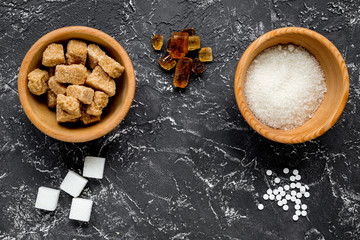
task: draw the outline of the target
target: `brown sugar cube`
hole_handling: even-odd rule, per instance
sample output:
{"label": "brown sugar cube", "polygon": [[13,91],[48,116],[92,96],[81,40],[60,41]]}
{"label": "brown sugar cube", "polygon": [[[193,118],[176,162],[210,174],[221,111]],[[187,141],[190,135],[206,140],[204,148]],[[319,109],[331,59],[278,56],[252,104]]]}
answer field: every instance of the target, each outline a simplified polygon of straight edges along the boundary
{"label": "brown sugar cube", "polygon": [[60,108],[66,112],[75,116],[80,117],[81,115],[81,106],[79,101],[75,98],[69,96],[69,97],[62,94],[58,94],[57,97],[57,108]]}
{"label": "brown sugar cube", "polygon": [[61,123],[68,122],[77,122],[79,118],[79,116],[67,113],[67,112],[62,109],[57,105],[56,108],[56,118],[57,122]]}
{"label": "brown sugar cube", "polygon": [[66,87],[62,84],[56,81],[54,76],[53,76],[49,78],[48,83],[49,87],[53,93],[57,94],[56,95],[60,94],[64,94],[65,96],[66,91]]}
{"label": "brown sugar cube", "polygon": [[47,67],[52,67],[60,64],[64,64],[65,63],[65,59],[63,45],[61,44],[51,43],[53,44],[48,45],[44,52],[43,51],[42,64]]}
{"label": "brown sugar cube", "polygon": [[77,99],[81,102],[85,104],[91,104],[93,100],[94,94],[94,90],[91,88],[83,86],[75,85],[71,85],[67,87],[66,91],[66,95],[69,96],[73,97]]}
{"label": "brown sugar cube", "polygon": [[87,45],[85,42],[78,40],[70,40],[67,45],[67,49],[66,56],[68,65],[69,64],[80,64],[85,65],[87,56]]}
{"label": "brown sugar cube", "polygon": [[100,58],[102,59],[99,60],[99,64],[108,75],[113,78],[118,78],[121,76],[125,69],[123,66],[112,58],[106,55]]}
{"label": "brown sugar cube", "polygon": [[100,66],[96,66],[92,73],[87,77],[86,82],[85,84],[97,90],[100,90],[106,93],[111,97],[115,95],[116,90],[116,86],[115,81],[111,78],[109,76]]}
{"label": "brown sugar cube", "polygon": [[41,95],[45,93],[48,89],[47,80],[48,82],[49,76],[48,72],[40,69],[36,69],[34,70],[28,74],[28,87],[31,93],[35,94],[36,95]]}
{"label": "brown sugar cube", "polygon": [[83,123],[84,124],[86,125],[91,124],[97,122],[101,120],[101,117],[100,116],[96,116],[90,115],[86,113],[85,109],[83,110],[82,110],[80,119]]}
{"label": "brown sugar cube", "polygon": [[88,62],[89,66],[93,69],[97,66],[99,61],[101,57],[105,56],[106,54],[98,45],[94,44],[89,44],[87,48],[88,60]]}
{"label": "brown sugar cube", "polygon": [[49,90],[47,92],[47,104],[49,108],[55,108],[57,103],[57,96],[53,91]]}
{"label": "brown sugar cube", "polygon": [[73,64],[71,65],[57,65],[55,71],[55,80],[60,83],[80,84],[84,84],[87,76],[87,70],[85,66],[80,64]]}
{"label": "brown sugar cube", "polygon": [[90,106],[88,106],[86,113],[90,115],[96,116],[100,116],[102,113],[103,108],[107,106],[109,100],[109,96],[105,93],[100,91],[96,91],[94,95],[94,99]]}

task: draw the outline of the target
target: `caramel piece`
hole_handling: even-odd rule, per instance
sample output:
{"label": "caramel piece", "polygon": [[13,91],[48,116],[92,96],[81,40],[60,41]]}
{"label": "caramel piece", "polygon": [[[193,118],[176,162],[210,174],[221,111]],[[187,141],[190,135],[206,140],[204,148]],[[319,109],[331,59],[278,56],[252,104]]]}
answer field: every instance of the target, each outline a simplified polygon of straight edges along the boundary
{"label": "caramel piece", "polygon": [[200,49],[200,37],[195,35],[193,36],[189,36],[188,43],[188,50],[191,51],[198,49]]}
{"label": "caramel piece", "polygon": [[211,62],[213,59],[212,53],[212,49],[209,47],[203,47],[205,48],[201,48],[201,50],[199,52],[199,57],[200,61],[205,62]]}
{"label": "caramel piece", "polygon": [[66,91],[66,95],[69,96],[73,97],[77,99],[81,102],[85,104],[91,104],[93,100],[94,94],[94,90],[91,88],[83,86],[75,85],[71,85],[67,87]]}
{"label": "caramel piece", "polygon": [[190,77],[190,73],[192,66],[192,58],[182,57],[177,64],[175,71],[173,82],[173,84],[175,87],[184,88],[188,85],[189,77]]}
{"label": "caramel piece", "polygon": [[116,86],[115,81],[111,78],[109,76],[100,66],[96,66],[92,73],[87,77],[86,81],[86,85],[91,87],[97,90],[100,90],[106,93],[111,97],[115,95],[116,90]]}
{"label": "caramel piece", "polygon": [[57,97],[57,108],[60,108],[67,113],[71,114],[77,117],[77,118],[81,116],[81,106],[79,101],[75,98],[66,96],[62,94],[58,94]]}
{"label": "caramel piece", "polygon": [[174,60],[170,54],[166,54],[166,55],[159,59],[159,63],[162,68],[166,70],[169,70],[173,68],[176,64],[176,60]]}
{"label": "caramel piece", "polygon": [[55,80],[60,83],[80,84],[84,84],[86,79],[87,74],[87,70],[85,66],[80,64],[74,64],[70,65],[57,65],[55,71]]}
{"label": "caramel piece", "polygon": [[66,91],[66,87],[62,84],[56,81],[54,76],[53,76],[49,78],[48,83],[50,90],[57,95],[60,94],[64,94],[65,96]]}
{"label": "caramel piece", "polygon": [[41,95],[45,93],[48,89],[47,80],[48,82],[49,76],[48,72],[37,68],[29,73],[28,76],[28,87],[30,92],[36,95]]}
{"label": "caramel piece", "polygon": [[182,29],[181,32],[186,32],[190,35],[189,36],[195,35],[195,28],[189,28],[185,29]]}
{"label": "caramel piece", "polygon": [[86,61],[87,53],[87,45],[85,42],[78,40],[70,40],[67,45],[67,49],[66,56],[68,65],[69,64],[80,64],[85,65]]}
{"label": "caramel piece", "polygon": [[163,37],[162,35],[155,35],[152,39],[152,44],[154,49],[157,50],[161,50],[163,43],[164,38]]}
{"label": "caramel piece", "polygon": [[106,55],[100,58],[98,65],[99,64],[102,68],[110,77],[114,78],[118,78],[121,76],[125,69],[123,66],[112,58]]}
{"label": "caramel piece", "polygon": [[102,113],[103,107],[104,109],[107,105],[109,100],[109,96],[105,93],[100,91],[96,91],[94,95],[94,99],[90,106],[87,108],[86,113],[90,115],[96,116],[100,116]]}
{"label": "caramel piece", "polygon": [[47,104],[49,108],[55,108],[57,103],[57,96],[53,91],[49,90],[47,92]]}
{"label": "caramel piece", "polygon": [[83,123],[83,124],[87,125],[97,122],[101,120],[101,117],[100,116],[96,116],[90,115],[86,113],[86,109],[84,107],[81,111],[81,115],[80,119]]}
{"label": "caramel piece", "polygon": [[197,58],[196,57],[193,61],[192,67],[192,71],[195,75],[199,75],[203,73],[205,68],[205,66],[203,62],[202,62]]}
{"label": "caramel piece", "polygon": [[89,44],[87,48],[88,60],[88,65],[93,69],[97,66],[99,61],[101,57],[105,56],[106,54],[98,45],[94,44]]}
{"label": "caramel piece", "polygon": [[51,43],[53,44],[48,45],[44,52],[43,51],[42,64],[47,67],[52,67],[60,64],[64,64],[65,63],[65,59],[63,45],[61,44]]}
{"label": "caramel piece", "polygon": [[68,122],[77,122],[79,118],[79,116],[71,114],[68,113],[61,108],[57,105],[56,108],[56,118],[57,122],[61,123]]}
{"label": "caramel piece", "polygon": [[171,56],[175,59],[179,59],[185,56],[188,52],[188,35],[190,35],[186,32],[176,32],[172,34],[171,44],[169,47]]}

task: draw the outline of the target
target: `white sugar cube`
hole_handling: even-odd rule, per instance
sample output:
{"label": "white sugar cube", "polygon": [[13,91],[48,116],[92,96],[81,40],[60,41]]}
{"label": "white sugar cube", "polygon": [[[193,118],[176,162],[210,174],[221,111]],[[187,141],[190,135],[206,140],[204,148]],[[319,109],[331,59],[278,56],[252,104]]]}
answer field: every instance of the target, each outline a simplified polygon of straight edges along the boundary
{"label": "white sugar cube", "polygon": [[88,180],[84,178],[78,174],[70,170],[66,176],[60,186],[60,189],[64,191],[74,197],[78,197],[84,188],[88,181]]}
{"label": "white sugar cube", "polygon": [[104,158],[88,156],[86,157],[85,158],[83,172],[83,176],[87,177],[92,178],[102,179],[103,177],[104,168],[105,162],[105,158]]}
{"label": "white sugar cube", "polygon": [[39,187],[36,200],[35,207],[36,208],[45,210],[49,211],[53,211],[55,210],[57,206],[60,193],[60,190],[44,187]]}
{"label": "white sugar cube", "polygon": [[77,220],[87,222],[91,219],[90,218],[92,207],[93,201],[91,200],[80,198],[73,198],[72,201],[69,218],[75,220]]}

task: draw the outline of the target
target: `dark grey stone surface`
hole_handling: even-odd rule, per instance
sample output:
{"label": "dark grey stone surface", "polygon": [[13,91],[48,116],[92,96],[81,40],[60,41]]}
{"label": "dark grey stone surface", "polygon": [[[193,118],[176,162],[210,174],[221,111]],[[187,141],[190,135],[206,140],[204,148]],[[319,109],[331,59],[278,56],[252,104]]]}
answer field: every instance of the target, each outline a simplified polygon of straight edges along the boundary
{"label": "dark grey stone surface", "polygon": [[[356,1],[297,1],[289,0],[219,1],[215,0],[187,1],[68,1],[64,0],[38,1],[5,1],[0,4],[0,239],[277,239],[360,239],[360,233],[360,137],[359,110],[360,84],[359,77],[360,3]],[[49,31],[68,25],[83,25],[93,27],[110,34],[126,49],[135,67],[137,86],[134,102],[124,121],[112,132],[98,140],[81,144],[64,143],[47,137],[32,125],[23,111],[18,98],[17,79],[20,64],[27,51],[36,40]],[[272,142],[255,133],[243,119],[237,107],[233,92],[233,80],[238,60],[250,43],[265,32],[284,26],[300,26],[315,30],[331,40],[344,56],[350,75],[350,92],[347,106],[338,123],[327,133],[314,141],[296,145],[285,145]],[[163,34],[166,40],[171,33],[185,27],[195,27],[203,45],[213,47],[214,61],[206,65],[206,72],[200,77],[192,77],[185,91],[178,91],[172,88],[172,75],[161,70],[156,62],[165,50],[159,53],[152,50],[151,39],[153,34]],[[68,219],[71,197],[62,191],[58,207],[54,212],[39,211],[34,205],[38,187],[43,186],[58,188],[68,169],[81,173],[84,158],[89,155],[106,157],[105,178],[101,180],[90,180],[82,196],[94,200],[90,223],[80,223]],[[303,183],[310,184],[311,197],[305,201],[309,205],[308,216],[292,222],[293,211],[284,212],[274,204],[266,203],[263,211],[257,210],[257,203],[262,202],[262,195],[269,185],[271,179],[264,174],[270,168],[282,177],[281,171],[284,166],[300,169]]]}

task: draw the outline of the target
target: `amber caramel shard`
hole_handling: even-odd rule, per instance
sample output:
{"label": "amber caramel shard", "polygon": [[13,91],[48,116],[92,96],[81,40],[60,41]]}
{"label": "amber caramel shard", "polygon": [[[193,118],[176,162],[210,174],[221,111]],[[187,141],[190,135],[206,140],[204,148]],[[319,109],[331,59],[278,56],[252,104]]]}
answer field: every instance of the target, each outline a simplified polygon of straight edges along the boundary
{"label": "amber caramel shard", "polygon": [[201,50],[199,52],[199,58],[201,62],[211,62],[213,59],[212,53],[212,49],[209,47],[203,47],[205,48],[201,48]]}
{"label": "amber caramel shard", "polygon": [[203,62],[202,62],[197,58],[196,57],[193,61],[192,67],[192,71],[195,75],[199,75],[203,73],[205,68],[205,66]]}
{"label": "amber caramel shard", "polygon": [[57,96],[53,91],[49,90],[47,92],[47,104],[49,108],[55,108],[57,103]]}
{"label": "amber caramel shard", "polygon": [[179,59],[185,56],[188,52],[188,35],[190,35],[186,32],[176,32],[172,34],[171,44],[169,47],[171,56],[175,59]]}
{"label": "amber caramel shard", "polygon": [[69,64],[80,64],[85,65],[87,56],[87,45],[85,42],[78,40],[70,40],[67,45],[67,49],[66,56],[68,65]]}
{"label": "amber caramel shard", "polygon": [[191,51],[198,49],[200,49],[200,37],[195,35],[191,36],[189,36],[188,43],[188,50]]}
{"label": "amber caramel shard", "polygon": [[159,59],[159,63],[162,68],[166,70],[169,70],[173,68],[176,64],[176,60],[172,58],[172,56],[170,54],[166,54],[166,55]]}
{"label": "amber caramel shard", "polygon": [[97,66],[99,61],[101,57],[105,56],[106,54],[98,45],[94,44],[89,44],[87,48],[88,60],[88,65],[93,69]]}
{"label": "amber caramel shard", "polygon": [[79,116],[68,113],[61,108],[57,105],[56,108],[56,118],[57,122],[61,123],[70,122],[77,122],[79,118]]}
{"label": "amber caramel shard", "polygon": [[36,95],[40,95],[44,94],[48,90],[48,86],[47,82],[49,78],[49,75],[47,71],[43,70],[37,68],[28,74],[28,87],[31,93],[35,94]]}
{"label": "amber caramel shard", "polygon": [[65,86],[62,84],[56,81],[54,76],[53,76],[49,78],[48,83],[50,90],[56,94],[56,95],[60,94],[64,94],[65,96],[66,90],[66,86]]}
{"label": "amber caramel shard", "polygon": [[100,91],[96,91],[94,97],[94,99],[90,106],[87,108],[86,113],[90,115],[96,116],[100,116],[102,113],[103,107],[104,109],[107,105],[109,100],[109,96],[105,93]]}
{"label": "amber caramel shard", "polygon": [[60,83],[79,84],[84,84],[86,79],[87,74],[87,70],[85,66],[80,64],[74,64],[70,65],[57,65],[55,71],[55,80]]}
{"label": "amber caramel shard", "polygon": [[121,76],[125,69],[123,66],[112,58],[106,55],[100,58],[102,59],[99,60],[99,64],[102,68],[110,77],[114,78],[118,78]]}
{"label": "amber caramel shard", "polygon": [[116,86],[115,81],[111,78],[109,76],[100,66],[97,66],[87,78],[86,81],[86,85],[95,89],[98,90],[102,91],[106,93],[111,97],[115,95],[116,90]]}
{"label": "amber caramel shard", "polygon": [[80,121],[84,122],[83,123],[83,124],[88,125],[93,123],[98,122],[101,120],[101,116],[96,116],[90,115],[85,112],[87,111],[82,109],[81,114]]}
{"label": "amber caramel shard", "polygon": [[164,38],[162,35],[155,35],[152,39],[152,44],[154,49],[157,50],[161,50],[163,44]]}
{"label": "amber caramel shard", "polygon": [[64,64],[65,62],[65,58],[63,45],[61,44],[51,43],[53,44],[48,45],[44,52],[43,51],[42,64],[47,67],[52,67],[60,64]]}
{"label": "amber caramel shard", "polygon": [[75,98],[68,96],[66,96],[62,94],[58,94],[57,97],[57,108],[60,108],[66,112],[75,116],[80,117],[81,115],[81,105],[79,101]]}
{"label": "amber caramel shard", "polygon": [[66,88],[66,95],[69,96],[73,97],[77,99],[81,102],[85,104],[91,104],[93,100],[94,94],[94,90],[91,88],[83,86],[75,85],[71,85]]}
{"label": "amber caramel shard", "polygon": [[175,87],[184,88],[188,85],[188,83],[192,66],[192,62],[193,62],[191,58],[190,58],[185,57],[181,58],[177,64],[175,71],[173,82],[173,84]]}
{"label": "amber caramel shard", "polygon": [[181,32],[186,32],[190,35],[189,36],[195,35],[195,28],[189,28],[185,29],[182,29]]}

